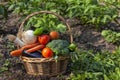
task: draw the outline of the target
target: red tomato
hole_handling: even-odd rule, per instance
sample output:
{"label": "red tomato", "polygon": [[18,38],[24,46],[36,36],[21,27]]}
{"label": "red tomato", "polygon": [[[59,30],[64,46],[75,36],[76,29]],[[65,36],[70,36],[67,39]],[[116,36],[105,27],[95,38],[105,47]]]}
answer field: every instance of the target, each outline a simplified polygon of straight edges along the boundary
{"label": "red tomato", "polygon": [[42,56],[46,58],[49,58],[53,56],[53,51],[49,48],[47,47],[43,49],[42,52]]}
{"label": "red tomato", "polygon": [[50,36],[48,35],[40,35],[42,36],[38,36],[38,40],[41,44],[46,45],[50,40]]}

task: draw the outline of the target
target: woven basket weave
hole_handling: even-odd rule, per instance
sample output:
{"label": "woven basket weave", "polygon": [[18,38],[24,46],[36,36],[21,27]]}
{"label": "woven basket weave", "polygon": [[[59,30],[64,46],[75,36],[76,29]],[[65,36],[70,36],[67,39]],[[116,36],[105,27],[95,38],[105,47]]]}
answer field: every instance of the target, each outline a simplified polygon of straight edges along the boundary
{"label": "woven basket weave", "polygon": [[[32,58],[21,56],[20,59],[22,60],[26,70],[28,74],[34,75],[49,76],[55,76],[59,74],[65,73],[67,66],[69,58],[69,57],[62,56],[58,57],[58,58],[57,62],[54,58]],[[70,37],[70,41],[71,43],[73,42],[73,38],[72,36],[70,27],[63,17],[54,12],[50,11],[38,11],[40,12],[35,12],[29,15],[24,19],[19,28],[18,35],[19,38],[19,33],[23,32],[24,31],[23,26],[28,19],[33,16],[39,14],[50,14],[54,15],[60,20],[67,26]]]}

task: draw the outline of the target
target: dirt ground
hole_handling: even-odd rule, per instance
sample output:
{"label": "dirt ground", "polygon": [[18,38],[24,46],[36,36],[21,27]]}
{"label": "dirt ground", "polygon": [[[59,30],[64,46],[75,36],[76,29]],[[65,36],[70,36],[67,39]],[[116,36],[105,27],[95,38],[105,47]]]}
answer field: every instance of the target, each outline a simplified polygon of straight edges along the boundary
{"label": "dirt ground", "polygon": [[[7,34],[11,34],[16,35],[19,27],[20,21],[18,21],[22,18],[20,17],[19,16],[14,14],[11,14],[9,15],[7,20],[3,19],[3,17],[0,17],[0,68],[2,68],[5,61],[8,60],[10,61],[10,65],[8,69],[9,70],[3,71],[5,72],[0,71],[0,80],[43,80],[40,76],[33,76],[26,74],[26,72],[23,65],[19,59],[19,58],[16,57],[14,58],[9,55],[9,53],[11,50],[8,46],[9,42],[6,37]],[[74,39],[74,40],[77,44],[79,48],[84,49],[91,49],[95,51],[96,53],[96,51],[100,51],[104,50],[113,51],[116,47],[116,45],[109,43],[106,42],[103,38],[100,33],[102,31],[100,30],[96,30],[92,27],[79,24],[77,24],[77,21],[73,20],[67,20],[69,23],[71,27]],[[117,28],[116,25],[112,24],[109,25],[107,25],[107,27],[101,26],[106,29],[108,29],[106,28],[113,29],[119,31],[120,31],[120,29],[117,25]],[[44,78],[44,80],[63,80],[66,78],[66,75],[62,77],[57,78],[59,77]],[[112,28],[111,26],[112,25]]]}

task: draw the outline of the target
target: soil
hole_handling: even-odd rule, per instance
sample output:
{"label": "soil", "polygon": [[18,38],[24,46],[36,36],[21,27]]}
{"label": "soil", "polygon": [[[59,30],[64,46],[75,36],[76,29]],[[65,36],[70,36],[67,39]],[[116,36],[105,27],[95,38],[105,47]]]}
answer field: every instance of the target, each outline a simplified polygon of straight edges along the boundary
{"label": "soil", "polygon": [[[6,37],[8,35],[6,34],[11,34],[16,35],[18,31],[19,26],[21,17],[17,15],[12,13],[13,14],[9,14],[8,18],[6,20],[2,17],[0,17],[0,59],[0,69],[1,69],[5,66],[4,63],[4,62],[8,60],[11,63],[8,63],[9,64],[9,68],[5,70],[3,69],[5,71],[0,70],[0,80],[44,80],[63,80],[68,77],[66,72],[65,76],[53,77],[45,77],[37,76],[33,76],[26,74],[26,70],[25,70],[23,65],[21,61],[20,61],[18,57],[11,57],[9,54],[10,50],[11,51],[10,47],[14,47],[12,45],[10,46],[7,45],[10,44]],[[104,50],[113,51],[116,47],[116,45],[115,44],[107,43],[100,34],[101,30],[97,30],[94,28],[93,27],[80,24],[77,23],[77,20],[67,20],[70,26],[71,26],[72,32],[74,39],[74,43],[75,41],[80,49],[93,50],[96,52],[102,51]],[[114,26],[112,22],[111,24],[107,25],[107,27],[102,26],[103,29],[110,28],[108,29],[113,29],[119,31],[120,31],[119,27],[115,27],[117,26],[115,24]],[[6,63],[6,67],[7,65]],[[111,26],[112,25],[112,28]]]}

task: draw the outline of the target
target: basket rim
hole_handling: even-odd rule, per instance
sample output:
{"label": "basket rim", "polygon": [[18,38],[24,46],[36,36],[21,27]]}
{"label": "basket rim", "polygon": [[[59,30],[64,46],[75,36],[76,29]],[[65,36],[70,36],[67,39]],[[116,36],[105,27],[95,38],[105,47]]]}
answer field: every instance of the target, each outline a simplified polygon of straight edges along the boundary
{"label": "basket rim", "polygon": [[33,62],[37,63],[44,62],[56,61],[56,62],[60,60],[67,60],[71,57],[67,56],[59,56],[58,59],[53,58],[55,57],[49,58],[33,58],[22,56],[20,56],[20,59],[24,62]]}

